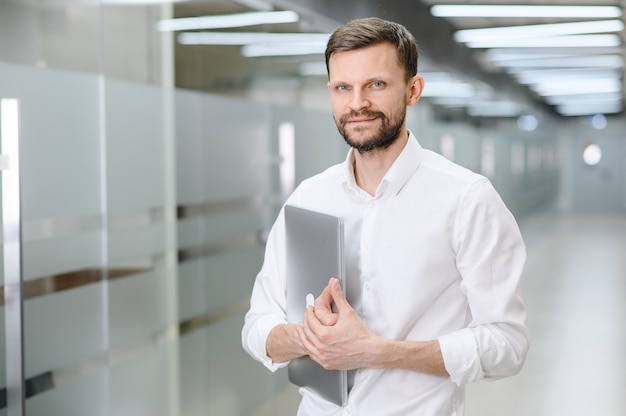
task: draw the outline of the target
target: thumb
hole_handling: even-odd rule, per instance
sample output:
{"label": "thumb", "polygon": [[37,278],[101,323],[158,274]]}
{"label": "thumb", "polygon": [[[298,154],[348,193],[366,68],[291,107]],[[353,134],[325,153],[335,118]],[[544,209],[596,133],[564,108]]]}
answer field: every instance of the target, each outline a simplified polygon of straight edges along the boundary
{"label": "thumb", "polygon": [[338,311],[346,310],[347,309],[351,309],[351,307],[347,300],[343,291],[339,280],[335,278],[332,278],[329,285],[331,289],[331,295],[334,302],[336,306]]}

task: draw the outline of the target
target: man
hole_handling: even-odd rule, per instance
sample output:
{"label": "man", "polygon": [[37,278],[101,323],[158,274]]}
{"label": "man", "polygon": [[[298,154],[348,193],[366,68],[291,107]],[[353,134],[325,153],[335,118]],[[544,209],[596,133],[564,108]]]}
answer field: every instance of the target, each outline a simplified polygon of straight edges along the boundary
{"label": "man", "polygon": [[344,409],[326,401],[307,389],[301,389],[302,400],[297,414],[313,416],[351,414],[366,415],[462,415],[464,410],[464,384],[481,379],[495,379],[516,374],[522,367],[530,343],[518,284],[525,259],[525,249],[515,220],[487,179],[422,148],[405,123],[406,108],[418,102],[424,86],[423,78],[417,74],[418,51],[414,38],[403,26],[375,18],[355,20],[337,29],[329,39],[326,55],[332,109],[337,128],[351,147],[346,161],[302,182],[286,202],[344,218],[348,302],[336,279],[332,279],[299,324],[286,323],[284,213],[280,213],[268,239],[263,267],[257,277],[241,338],[247,352],[274,371],[294,358],[307,355],[326,368],[350,370],[348,403]]}

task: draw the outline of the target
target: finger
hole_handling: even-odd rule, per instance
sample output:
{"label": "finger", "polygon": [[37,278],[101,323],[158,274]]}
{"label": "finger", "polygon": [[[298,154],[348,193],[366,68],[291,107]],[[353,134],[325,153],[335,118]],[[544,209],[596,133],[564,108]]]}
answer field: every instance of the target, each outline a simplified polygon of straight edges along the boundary
{"label": "finger", "polygon": [[304,327],[299,327],[298,332],[301,342],[309,358],[321,365],[323,364],[320,358],[320,352],[307,336]]}
{"label": "finger", "polygon": [[314,307],[308,307],[305,313],[303,324],[304,324],[305,330],[309,331],[314,334],[324,325],[319,319],[317,315],[318,313]]}
{"label": "finger", "polygon": [[322,292],[322,294],[316,299],[314,303],[315,307],[314,311],[319,321],[323,324],[328,326],[333,325],[337,322],[338,316],[333,312],[332,307],[332,297],[331,288],[328,284]]}
{"label": "finger", "polygon": [[316,347],[306,335],[304,326],[301,326],[297,328],[297,332],[301,343],[303,347],[307,353],[307,355],[312,356],[316,355],[319,353]]}
{"label": "finger", "polygon": [[331,326],[336,324],[338,320],[339,316],[338,314],[331,311],[319,309],[315,309],[315,313],[316,317],[320,323],[321,323],[325,326]]}
{"label": "finger", "polygon": [[340,281],[333,277],[330,281],[328,286],[330,287],[332,299],[336,306],[339,313],[343,310],[344,311],[351,310],[352,308],[348,302],[342,289],[341,288]]}
{"label": "finger", "polygon": [[322,323],[318,320],[313,308],[309,307],[306,312],[303,322],[303,333],[309,344],[314,347],[313,350],[317,351],[316,345],[320,343],[318,335],[320,328],[324,328],[323,327]]}
{"label": "finger", "polygon": [[321,294],[315,299],[314,305],[316,309],[322,309],[329,310],[332,302],[332,298],[331,289],[330,285],[327,285],[323,290]]}

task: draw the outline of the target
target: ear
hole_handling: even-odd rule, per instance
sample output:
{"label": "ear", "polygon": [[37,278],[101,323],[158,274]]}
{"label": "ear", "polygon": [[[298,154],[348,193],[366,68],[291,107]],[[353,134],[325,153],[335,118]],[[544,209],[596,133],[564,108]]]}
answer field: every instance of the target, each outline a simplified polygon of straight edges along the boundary
{"label": "ear", "polygon": [[409,81],[409,88],[407,100],[407,106],[411,106],[417,103],[421,97],[424,86],[424,80],[422,76],[418,74],[412,77]]}

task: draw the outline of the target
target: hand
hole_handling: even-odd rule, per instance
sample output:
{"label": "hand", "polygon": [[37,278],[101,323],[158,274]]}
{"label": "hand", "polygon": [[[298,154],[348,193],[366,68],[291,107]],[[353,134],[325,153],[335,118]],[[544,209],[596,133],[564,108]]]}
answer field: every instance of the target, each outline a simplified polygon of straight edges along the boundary
{"label": "hand", "polygon": [[[301,340],[310,357],[326,369],[347,370],[369,366],[370,352],[376,350],[374,344],[378,337],[372,333],[347,301],[337,279],[332,278],[327,286],[316,300],[314,306],[308,306],[302,327],[298,328]],[[335,311],[331,308],[334,301]]]}
{"label": "hand", "polygon": [[319,322],[326,326],[331,326],[336,324],[339,316],[333,309],[333,301],[331,285],[335,284],[339,286],[339,281],[334,278],[329,281],[329,284],[324,289],[319,297],[314,302],[314,306],[313,310]]}

